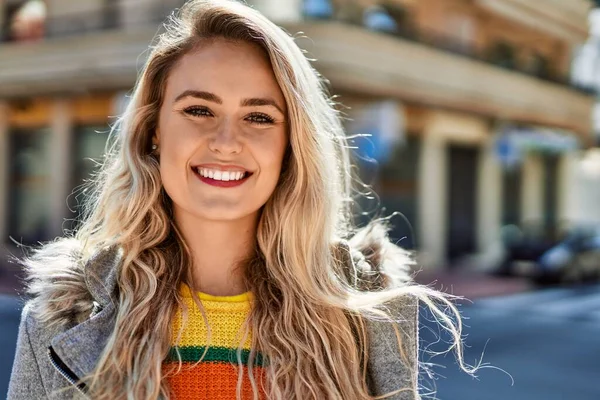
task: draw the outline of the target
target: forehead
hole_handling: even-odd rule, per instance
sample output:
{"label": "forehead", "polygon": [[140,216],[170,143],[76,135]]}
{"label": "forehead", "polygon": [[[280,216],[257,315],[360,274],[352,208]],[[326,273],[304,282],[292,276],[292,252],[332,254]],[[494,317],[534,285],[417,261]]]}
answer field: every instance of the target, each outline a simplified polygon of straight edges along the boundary
{"label": "forehead", "polygon": [[282,92],[277,81],[269,60],[263,49],[256,44],[244,42],[235,42],[222,39],[214,39],[199,46],[183,56],[174,66],[169,75],[167,82],[166,98],[177,96],[182,91],[192,89],[210,91],[222,98],[229,94],[249,97],[266,96],[273,97],[285,104]]}

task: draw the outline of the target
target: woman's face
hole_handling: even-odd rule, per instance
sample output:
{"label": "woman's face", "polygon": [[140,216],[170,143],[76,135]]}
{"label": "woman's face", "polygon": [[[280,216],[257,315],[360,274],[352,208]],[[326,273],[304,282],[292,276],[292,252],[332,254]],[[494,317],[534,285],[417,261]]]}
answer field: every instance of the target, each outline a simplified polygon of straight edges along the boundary
{"label": "woman's face", "polygon": [[158,147],[161,178],[165,189],[173,202],[176,214],[190,214],[200,218],[212,220],[235,220],[257,213],[272,194],[277,184],[287,143],[287,113],[285,100],[273,73],[269,60],[259,47],[248,43],[228,41],[217,39],[186,55],[174,66],[168,78],[165,95],[160,111],[158,128],[153,140]]}

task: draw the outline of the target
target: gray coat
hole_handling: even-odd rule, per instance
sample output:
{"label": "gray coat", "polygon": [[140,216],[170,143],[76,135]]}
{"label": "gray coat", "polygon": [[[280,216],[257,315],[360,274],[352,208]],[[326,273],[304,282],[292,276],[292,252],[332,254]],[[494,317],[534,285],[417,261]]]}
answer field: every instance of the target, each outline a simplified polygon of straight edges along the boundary
{"label": "gray coat", "polygon": [[[20,324],[16,354],[9,386],[8,400],[52,399],[57,400],[79,398],[87,398],[85,385],[77,384],[78,377],[82,377],[93,370],[114,327],[115,309],[117,290],[116,274],[119,258],[112,252],[106,251],[95,256],[83,266],[78,267],[75,261],[66,266],[49,259],[29,268],[33,279],[29,290],[34,296],[24,307]],[[392,304],[405,321],[399,324],[405,348],[410,357],[410,365],[405,365],[400,359],[396,335],[389,322],[367,321],[369,340],[368,383],[372,394],[376,396],[402,388],[412,388],[412,391],[405,391],[388,398],[396,400],[409,400],[418,399],[417,388],[417,300],[401,299]],[[30,269],[37,268],[37,272]]]}

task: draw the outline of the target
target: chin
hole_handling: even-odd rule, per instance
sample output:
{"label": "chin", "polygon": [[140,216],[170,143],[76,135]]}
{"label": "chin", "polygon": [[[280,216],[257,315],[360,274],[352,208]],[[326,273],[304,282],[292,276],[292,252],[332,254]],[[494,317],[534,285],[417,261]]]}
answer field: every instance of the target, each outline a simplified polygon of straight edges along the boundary
{"label": "chin", "polygon": [[233,221],[242,219],[247,217],[252,214],[255,214],[258,210],[253,212],[249,212],[246,210],[222,209],[217,209],[211,210],[205,209],[198,215],[204,219],[214,221]]}

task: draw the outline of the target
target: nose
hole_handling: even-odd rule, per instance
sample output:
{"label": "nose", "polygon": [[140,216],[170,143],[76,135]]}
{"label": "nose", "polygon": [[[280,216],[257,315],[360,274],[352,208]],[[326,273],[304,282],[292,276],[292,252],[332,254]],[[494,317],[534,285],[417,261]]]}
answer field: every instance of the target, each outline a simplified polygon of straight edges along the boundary
{"label": "nose", "polygon": [[214,152],[224,155],[231,154],[237,154],[241,152],[242,146],[236,133],[236,130],[234,124],[230,122],[224,122],[214,134],[209,142],[209,149]]}

